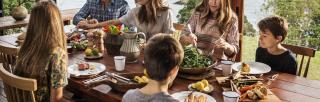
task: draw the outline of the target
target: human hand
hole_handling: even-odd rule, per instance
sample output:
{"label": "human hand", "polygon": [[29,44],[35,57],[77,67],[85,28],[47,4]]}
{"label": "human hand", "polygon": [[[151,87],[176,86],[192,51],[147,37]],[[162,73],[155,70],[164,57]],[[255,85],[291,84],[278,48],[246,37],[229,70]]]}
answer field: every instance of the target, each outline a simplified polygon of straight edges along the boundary
{"label": "human hand", "polygon": [[227,50],[229,51],[233,48],[232,45],[225,41],[225,40],[221,38],[214,42],[215,43],[214,46],[215,44],[214,48],[217,49],[223,49],[224,51]]}
{"label": "human hand", "polygon": [[89,23],[88,22],[87,20],[81,20],[77,25],[77,27],[83,26]]}
{"label": "human hand", "polygon": [[197,36],[194,34],[187,34],[182,36],[181,35],[180,41],[182,44],[183,45],[187,45],[191,44],[196,45],[197,43]]}
{"label": "human hand", "polygon": [[90,24],[94,24],[98,23],[98,20],[96,19],[90,19],[92,20],[88,20],[89,25]]}

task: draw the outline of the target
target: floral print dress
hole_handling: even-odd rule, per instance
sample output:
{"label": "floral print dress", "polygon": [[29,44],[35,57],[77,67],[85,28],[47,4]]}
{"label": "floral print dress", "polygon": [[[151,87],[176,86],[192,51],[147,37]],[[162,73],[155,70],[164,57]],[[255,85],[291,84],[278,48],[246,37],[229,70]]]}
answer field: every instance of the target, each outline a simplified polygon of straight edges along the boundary
{"label": "floral print dress", "polygon": [[[66,86],[68,82],[67,79],[67,53],[61,48],[55,48],[50,55],[48,62],[45,69],[47,71],[45,71],[47,75],[44,76],[46,80],[37,79],[37,91],[35,91],[35,98],[37,102],[50,102],[50,88],[58,88]],[[18,72],[17,75],[26,76],[24,75],[30,76],[30,74],[23,72]],[[29,77],[32,78],[33,78],[33,76]],[[48,77],[49,76],[51,77]]]}

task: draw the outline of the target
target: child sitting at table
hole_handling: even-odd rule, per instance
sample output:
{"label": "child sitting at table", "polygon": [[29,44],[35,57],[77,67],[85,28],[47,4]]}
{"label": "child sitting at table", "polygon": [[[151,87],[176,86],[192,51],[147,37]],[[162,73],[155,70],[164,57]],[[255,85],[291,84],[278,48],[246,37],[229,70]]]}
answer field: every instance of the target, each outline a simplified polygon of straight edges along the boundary
{"label": "child sitting at table", "polygon": [[144,87],[140,89],[136,89],[130,90],[123,96],[122,102],[178,102],[174,98],[170,96],[168,92],[169,84],[170,83],[172,83],[178,73],[179,67],[178,67],[182,62],[184,55],[183,49],[180,43],[168,34],[158,34],[149,39],[149,40],[145,48],[144,57],[146,71],[149,77],[149,81],[147,85]]}
{"label": "child sitting at table", "polygon": [[272,71],[282,72],[296,75],[297,69],[297,64],[296,60],[291,51],[285,48],[281,45],[281,42],[286,38],[288,29],[288,25],[285,19],[282,18],[278,16],[271,16],[261,20],[258,24],[259,30],[260,28],[259,46],[256,51],[256,61],[264,63],[270,66]]}

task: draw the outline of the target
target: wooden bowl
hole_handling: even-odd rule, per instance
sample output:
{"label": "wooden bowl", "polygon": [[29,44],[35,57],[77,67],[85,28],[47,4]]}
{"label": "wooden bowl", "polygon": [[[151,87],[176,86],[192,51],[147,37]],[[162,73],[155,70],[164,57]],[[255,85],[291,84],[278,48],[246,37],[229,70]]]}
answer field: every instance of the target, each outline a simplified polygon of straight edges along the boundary
{"label": "wooden bowl", "polygon": [[[116,91],[124,93],[131,89],[141,88],[145,86],[146,84],[147,83],[142,84],[136,83],[126,83],[119,81],[116,83],[111,82],[107,81],[108,85],[110,85],[112,88],[113,89]],[[141,73],[125,73],[121,74],[117,74],[119,75],[129,79],[132,79],[133,81],[134,76],[142,76],[145,74]]]}
{"label": "wooden bowl", "polygon": [[199,68],[186,68],[180,67],[179,72],[185,73],[188,74],[201,74],[208,71],[214,67],[212,66],[216,65],[214,64],[211,65],[207,67]]}

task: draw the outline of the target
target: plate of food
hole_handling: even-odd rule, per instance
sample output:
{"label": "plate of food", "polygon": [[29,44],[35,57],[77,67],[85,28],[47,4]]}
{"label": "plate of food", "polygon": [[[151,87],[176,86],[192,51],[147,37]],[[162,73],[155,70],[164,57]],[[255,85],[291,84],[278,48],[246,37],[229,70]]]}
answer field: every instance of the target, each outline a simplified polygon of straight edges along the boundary
{"label": "plate of food", "polygon": [[213,91],[214,89],[214,87],[205,79],[202,80],[188,85],[188,89],[191,91],[197,91],[205,93],[209,93]]}
{"label": "plate of food", "polygon": [[190,91],[180,91],[182,92],[178,92],[171,95],[174,98],[180,102],[216,102],[216,101],[213,97],[206,94],[200,92]]}
{"label": "plate of food", "polygon": [[105,65],[101,64],[102,63],[88,62],[80,62],[69,66],[68,68],[68,72],[72,77],[76,77],[80,78],[84,77],[88,77],[99,74],[100,73],[106,70],[106,69]]}
{"label": "plate of food", "polygon": [[83,58],[88,59],[98,59],[103,57],[103,54],[98,51],[98,49],[94,48],[93,49],[87,48],[85,51],[85,57]]}
{"label": "plate of food", "polygon": [[239,62],[237,63],[236,63],[232,65],[231,66],[232,69],[236,71],[241,71],[241,73],[246,74],[262,74],[267,73],[271,71],[271,67],[263,63],[257,62]]}

